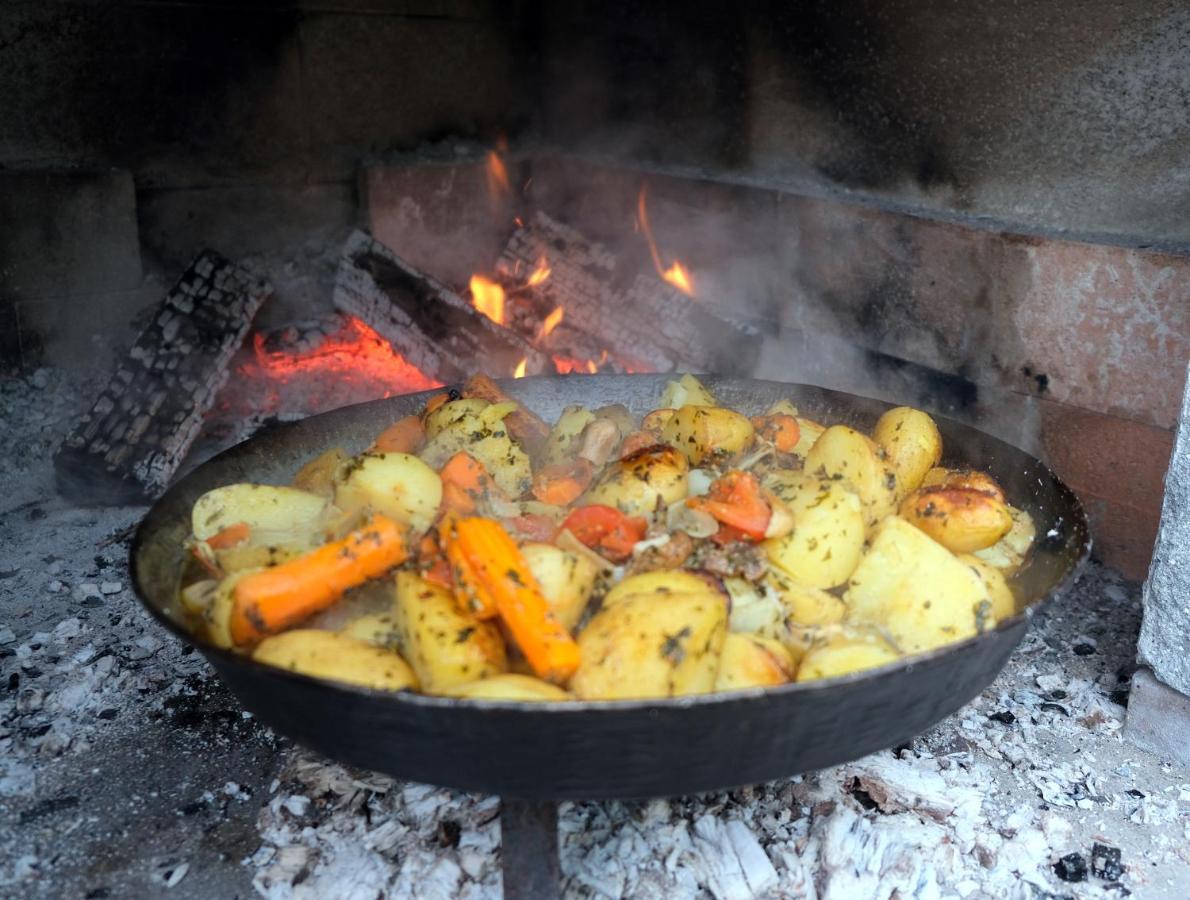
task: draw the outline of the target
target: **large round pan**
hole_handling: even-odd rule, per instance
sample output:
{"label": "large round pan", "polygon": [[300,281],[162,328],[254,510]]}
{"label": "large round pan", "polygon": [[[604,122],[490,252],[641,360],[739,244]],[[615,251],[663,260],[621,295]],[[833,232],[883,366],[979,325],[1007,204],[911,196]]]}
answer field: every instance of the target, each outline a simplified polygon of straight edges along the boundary
{"label": "large round pan", "polygon": [[[155,504],[139,527],[132,550],[132,575],[141,600],[166,627],[201,650],[243,705],[275,730],[330,757],[414,781],[530,799],[655,797],[678,795],[756,783],[826,767],[903,743],[966,704],[993,680],[1025,633],[1030,613],[1068,586],[1091,548],[1087,522],[1076,497],[1045,465],[1018,449],[967,426],[940,419],[947,465],[970,464],[993,472],[1014,504],[1028,510],[1037,525],[1038,544],[1014,586],[1025,612],[974,638],[886,667],[830,681],[669,700],[527,704],[437,698],[410,693],[377,692],[281,671],[210,645],[187,631],[175,603],[192,504],[207,489],[239,481],[286,483],[302,463],[331,446],[361,451],[385,425],[421,407],[427,395],[408,395],[349,407],[270,430],[212,459],[176,484]],[[656,406],[665,376],[569,376],[565,378],[530,378],[505,384],[510,393],[550,421],[568,404],[626,404],[637,416]],[[779,398],[791,398],[812,417],[869,428],[889,404],[814,387],[726,377],[705,379],[724,404],[757,413]]]}

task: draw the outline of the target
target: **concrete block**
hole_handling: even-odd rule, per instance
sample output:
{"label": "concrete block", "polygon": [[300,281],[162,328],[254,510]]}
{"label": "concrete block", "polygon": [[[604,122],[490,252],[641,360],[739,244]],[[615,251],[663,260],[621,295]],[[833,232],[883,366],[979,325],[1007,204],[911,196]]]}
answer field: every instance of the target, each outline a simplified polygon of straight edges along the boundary
{"label": "concrete block", "polygon": [[1165,496],[1153,560],[1142,596],[1144,611],[1137,658],[1152,668],[1157,677],[1174,689],[1190,696],[1190,378],[1188,376],[1180,421],[1165,482]]}
{"label": "concrete block", "polygon": [[1190,766],[1190,697],[1163,683],[1149,669],[1142,667],[1133,674],[1124,734],[1131,743],[1168,761]]}
{"label": "concrete block", "polygon": [[0,172],[0,278],[0,292],[14,299],[31,299],[137,288],[141,275],[135,192],[132,179],[128,172],[114,171],[92,174],[25,172]]}

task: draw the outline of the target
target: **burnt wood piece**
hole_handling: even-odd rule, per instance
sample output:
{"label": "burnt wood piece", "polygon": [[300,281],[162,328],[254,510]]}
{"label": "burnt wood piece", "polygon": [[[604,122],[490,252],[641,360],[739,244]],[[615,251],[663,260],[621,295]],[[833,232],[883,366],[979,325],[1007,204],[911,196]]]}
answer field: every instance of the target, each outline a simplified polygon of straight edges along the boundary
{"label": "burnt wood piece", "polygon": [[356,231],[349,238],[340,259],[333,296],[335,308],[359,318],[388,340],[398,352],[429,377],[443,382],[459,381],[478,371],[503,376],[511,375],[521,359],[527,359],[526,372],[531,374],[554,371],[549,359],[518,334],[491,321],[446,285],[419,271],[365,233]]}
{"label": "burnt wood piece", "polygon": [[191,446],[228,373],[228,364],[242,343],[257,310],[272,292],[269,284],[211,250],[202,251],[167,294],[95,402],[65,439],[54,459],[58,491],[74,502],[87,505],[118,505],[151,500],[162,493]]}
{"label": "burnt wood piece", "polygon": [[496,267],[505,278],[526,280],[544,258],[550,269],[549,277],[529,290],[537,292],[546,310],[562,305],[568,327],[588,334],[630,365],[661,371],[678,368],[734,374],[749,371],[759,352],[761,339],[757,332],[745,330],[713,313],[706,304],[685,295],[653,274],[643,275],[623,271],[616,256],[600,244],[588,240],[575,229],[537,211],[526,227],[515,230]]}

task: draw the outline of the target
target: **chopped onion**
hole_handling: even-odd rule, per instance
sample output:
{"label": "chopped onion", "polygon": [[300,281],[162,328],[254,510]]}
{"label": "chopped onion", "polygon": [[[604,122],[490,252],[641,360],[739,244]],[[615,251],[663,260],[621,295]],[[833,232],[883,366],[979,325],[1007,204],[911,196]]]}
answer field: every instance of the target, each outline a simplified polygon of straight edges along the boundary
{"label": "chopped onion", "polygon": [[556,537],[554,542],[557,547],[588,559],[597,566],[599,571],[609,571],[615,568],[613,564],[584,544],[568,529],[562,529]]}
{"label": "chopped onion", "polygon": [[685,532],[692,538],[704,538],[709,537],[717,532],[720,524],[710,514],[703,511],[689,508],[684,501],[670,505],[667,511],[667,526],[670,531],[680,530]]}
{"label": "chopped onion", "polygon": [[708,493],[711,485],[716,478],[715,473],[709,470],[700,468],[690,469],[688,476],[688,496],[701,496]]}

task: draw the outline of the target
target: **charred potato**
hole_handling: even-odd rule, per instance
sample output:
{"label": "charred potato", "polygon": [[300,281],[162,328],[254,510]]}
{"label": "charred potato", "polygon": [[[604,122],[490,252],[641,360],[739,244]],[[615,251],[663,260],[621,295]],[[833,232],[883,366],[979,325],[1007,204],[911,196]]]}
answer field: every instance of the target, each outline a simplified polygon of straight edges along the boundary
{"label": "charred potato", "polygon": [[901,518],[890,515],[875,531],[869,549],[850,578],[844,597],[851,622],[882,629],[890,635],[900,649],[911,653],[925,651],[975,635],[987,619],[991,601],[986,587],[978,574],[958,560],[950,551]]}
{"label": "charred potato", "polygon": [[418,687],[417,678],[408,664],[396,653],[339,633],[309,629],[296,629],[264,639],[253,652],[253,659],[272,666],[315,677],[348,683],[372,689],[396,691]]}
{"label": "charred potato", "polygon": [[662,441],[682,452],[692,466],[699,466],[704,460],[709,461],[738,454],[751,444],[755,432],[754,427],[748,418],[733,410],[718,407],[689,405],[680,408],[667,420],[662,430]]}
{"label": "charred potato", "polygon": [[200,496],[192,510],[192,530],[194,537],[201,541],[208,540],[227,527],[243,523],[249,527],[251,543],[255,545],[274,543],[296,543],[307,545],[319,532],[328,514],[328,501],[325,497],[292,487],[239,483],[216,488]]}
{"label": "charred potato", "polygon": [[938,486],[917,489],[901,503],[900,516],[954,553],[969,553],[987,548],[997,543],[1012,528],[1012,518],[1006,505],[990,494],[968,488]]}
{"label": "charred potato", "polygon": [[859,562],[864,546],[865,517],[861,499],[845,482],[807,475],[779,494],[789,507],[795,524],[792,531],[783,537],[766,540],[763,545],[770,562],[800,583],[817,588],[830,588],[845,582]]}
{"label": "charred potato", "polygon": [[921,487],[936,487],[934,486],[971,489],[992,495],[1002,503],[1007,502],[1003,490],[996,480],[988,473],[972,469],[951,469],[936,467],[929,470],[923,480]]}
{"label": "charred potato", "polygon": [[1024,563],[1036,535],[1036,529],[1030,516],[1026,511],[1009,506],[1008,510],[1013,523],[1007,534],[991,547],[976,551],[973,555],[1009,576],[1017,571]]}
{"label": "charred potato", "polygon": [[441,480],[437,472],[416,456],[400,453],[367,452],[356,457],[344,468],[341,480],[336,489],[335,502],[343,511],[359,513],[370,511],[383,514],[418,531],[427,529],[438,512],[442,494]]}
{"label": "charred potato", "polygon": [[527,675],[508,673],[493,676],[480,680],[452,686],[439,691],[444,696],[480,700],[495,700],[525,702],[543,702],[566,701],[572,699],[568,693],[555,685]]}
{"label": "charred potato", "polygon": [[558,621],[569,631],[573,631],[581,618],[590,597],[599,570],[587,557],[565,551],[551,544],[537,543],[526,543],[521,548],[521,553]]}
{"label": "charred potato", "polygon": [[293,487],[314,494],[328,498],[333,497],[338,473],[350,458],[346,451],[341,448],[333,448],[326,451],[300,468],[293,478]]}
{"label": "charred potato", "polygon": [[796,680],[800,682],[838,677],[895,662],[902,656],[889,642],[874,632],[854,629],[842,629],[815,643],[803,656],[798,667]]}
{"label": "charred potato", "polygon": [[630,515],[651,515],[659,505],[667,505],[683,499],[687,495],[689,466],[684,455],[669,447],[648,447],[610,464],[596,483],[580,501],[584,504],[602,504],[616,507]]}
{"label": "charred potato", "polygon": [[826,429],[805,456],[805,469],[808,473],[824,478],[836,478],[845,480],[853,486],[863,505],[866,525],[870,528],[895,510],[897,475],[883,458],[883,451],[869,438],[848,426],[836,425]]}
{"label": "charred potato", "polygon": [[496,626],[492,622],[479,620],[460,608],[451,592],[407,570],[397,574],[393,622],[399,648],[417,675],[423,691],[430,693],[504,672],[508,666],[504,642]]}
{"label": "charred potato", "polygon": [[679,379],[668,382],[663,392],[659,407],[677,409],[688,405],[703,406],[717,406],[718,402],[712,393],[694,376],[690,374],[684,374]]}
{"label": "charred potato", "polygon": [[631,595],[597,614],[577,638],[583,659],[571,682],[570,689],[581,699],[619,699],[664,697],[706,693],[713,689],[722,645],[727,632],[727,598],[706,593],[672,593],[660,604],[655,593]]}
{"label": "charred potato", "polygon": [[940,462],[942,451],[942,439],[936,424],[929,415],[919,410],[908,407],[899,407],[886,411],[878,420],[873,432],[873,438],[884,450],[889,464],[897,475],[898,494],[902,497],[919,487],[928,472]]}
{"label": "charred potato", "polygon": [[789,681],[796,670],[795,662],[790,652],[781,644],[774,640],[749,634],[729,633],[724,640],[713,690],[725,691],[777,685]]}

